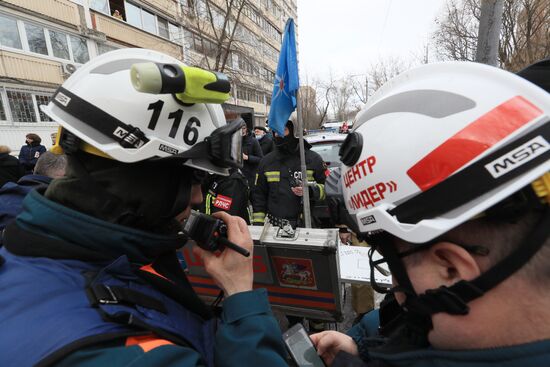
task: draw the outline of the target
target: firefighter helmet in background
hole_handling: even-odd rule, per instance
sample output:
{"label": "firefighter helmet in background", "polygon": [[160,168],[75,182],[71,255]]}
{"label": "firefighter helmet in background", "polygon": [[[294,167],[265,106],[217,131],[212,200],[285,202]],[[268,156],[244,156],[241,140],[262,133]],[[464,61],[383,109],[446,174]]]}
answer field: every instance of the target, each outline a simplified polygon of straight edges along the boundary
{"label": "firefighter helmet in background", "polygon": [[539,196],[548,195],[550,181],[547,174],[550,170],[550,94],[517,75],[478,63],[449,62],[427,65],[403,73],[380,88],[355,119],[353,133],[349,135],[341,148],[342,170],[342,183],[346,208],[362,234],[384,231],[411,243],[423,243],[433,239],[470,219],[546,174],[546,184],[536,181]]}
{"label": "firefighter helmet in background", "polygon": [[132,163],[155,158],[178,157],[185,161],[184,165],[221,174],[227,174],[227,167],[239,165],[241,139],[239,130],[226,124],[221,105],[205,103],[183,104],[172,94],[141,93],[134,88],[131,79],[131,68],[133,64],[146,63],[181,65],[180,61],[172,57],[155,51],[143,49],[123,49],[106,53],[93,59],[81,67],[57,90],[49,104],[43,107],[43,111],[66,130],[81,140],[81,148],[91,153],[108,157],[121,162]]}

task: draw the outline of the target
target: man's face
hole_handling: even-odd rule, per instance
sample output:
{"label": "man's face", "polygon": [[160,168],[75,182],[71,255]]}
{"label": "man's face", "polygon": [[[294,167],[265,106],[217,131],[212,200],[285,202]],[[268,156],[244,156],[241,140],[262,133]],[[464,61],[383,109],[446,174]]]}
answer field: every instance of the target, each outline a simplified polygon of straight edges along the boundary
{"label": "man's face", "polygon": [[289,127],[285,127],[284,131],[284,135],[285,137],[289,135],[290,132],[288,128]]}
{"label": "man's face", "polygon": [[200,184],[193,184],[192,187],[191,192],[190,201],[186,209],[178,215],[177,214],[176,219],[181,223],[182,223],[188,218],[190,214],[191,208],[195,205],[201,204],[203,200],[202,190]]}
{"label": "man's face", "polygon": [[261,137],[265,135],[265,132],[263,130],[259,129],[255,129],[255,131],[254,131],[256,136]]}
{"label": "man's face", "polygon": [[247,128],[248,127],[244,126],[241,128],[242,134],[242,136],[246,136],[247,134]]}
{"label": "man's face", "polygon": [[[431,274],[431,269],[433,269],[420,251],[420,253],[401,258],[405,267],[410,280],[417,294],[422,294],[428,289],[437,288],[437,284],[438,274]],[[398,252],[402,252],[410,248],[410,245],[399,239],[395,238],[393,240]],[[401,292],[396,292],[395,297],[399,304],[404,303],[406,298],[405,294]],[[391,278],[394,287],[399,285],[395,277]]]}

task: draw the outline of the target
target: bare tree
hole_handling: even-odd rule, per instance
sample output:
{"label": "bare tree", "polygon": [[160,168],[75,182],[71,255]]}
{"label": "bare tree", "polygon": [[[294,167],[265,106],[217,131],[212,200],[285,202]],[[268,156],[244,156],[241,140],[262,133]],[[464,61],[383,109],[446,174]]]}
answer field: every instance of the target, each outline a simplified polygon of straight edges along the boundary
{"label": "bare tree", "polygon": [[330,103],[332,107],[332,111],[335,118],[340,121],[347,119],[349,114],[349,108],[353,93],[351,77],[347,76],[333,82],[333,87],[330,91],[329,96]]}
{"label": "bare tree", "polygon": [[442,15],[435,20],[438,28],[434,35],[434,39],[437,53],[439,58],[450,60],[471,61],[475,60],[476,53],[478,29],[480,14],[480,8],[479,1],[475,0],[451,0],[447,2],[446,7]]}
{"label": "bare tree", "polygon": [[[546,57],[550,54],[550,0],[504,0],[504,8],[498,53],[500,66],[508,70],[516,71],[539,59]],[[449,0],[443,14],[436,19],[438,28],[433,37],[437,54],[440,59],[447,60],[475,60],[480,11],[480,2],[476,0]]]}
{"label": "bare tree", "polygon": [[305,128],[309,130],[316,129],[320,127],[316,104],[318,99],[316,98],[317,92],[313,86],[309,85],[307,78],[306,79],[306,85],[300,87],[298,102],[301,108],[300,110],[303,123]]}
{"label": "bare tree", "polygon": [[190,63],[210,70],[227,73],[233,81],[246,84],[253,84],[250,73],[244,72],[238,68],[231,67],[230,63],[231,57],[242,55],[247,41],[242,37],[243,29],[240,23],[246,7],[250,5],[248,0],[226,0],[222,1],[210,0],[195,0],[190,2],[189,10],[192,21],[192,27],[198,34],[202,48],[196,55],[189,55]]}
{"label": "bare tree", "polygon": [[320,127],[322,123],[326,120],[330,105],[330,96],[334,87],[334,82],[331,77],[328,81],[324,81],[316,80],[313,84],[316,91],[316,99],[317,121],[316,125]]}
{"label": "bare tree", "polygon": [[350,76],[350,82],[354,97],[357,105],[366,104],[369,94],[369,86],[368,75],[354,75]]}
{"label": "bare tree", "polygon": [[411,65],[407,62],[399,58],[393,57],[387,57],[389,58],[380,59],[370,67],[369,78],[370,81],[369,86],[369,91],[374,92],[388,81],[399,74],[403,71],[409,69]]}

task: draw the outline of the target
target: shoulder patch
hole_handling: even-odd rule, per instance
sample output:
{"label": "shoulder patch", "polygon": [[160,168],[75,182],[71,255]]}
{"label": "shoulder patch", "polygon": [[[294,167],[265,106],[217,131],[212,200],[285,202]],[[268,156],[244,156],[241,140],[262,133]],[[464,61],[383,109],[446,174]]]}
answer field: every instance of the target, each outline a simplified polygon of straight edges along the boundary
{"label": "shoulder patch", "polygon": [[217,196],[214,201],[213,206],[223,210],[228,210],[231,208],[232,202],[232,198],[225,196],[221,195],[217,195]]}

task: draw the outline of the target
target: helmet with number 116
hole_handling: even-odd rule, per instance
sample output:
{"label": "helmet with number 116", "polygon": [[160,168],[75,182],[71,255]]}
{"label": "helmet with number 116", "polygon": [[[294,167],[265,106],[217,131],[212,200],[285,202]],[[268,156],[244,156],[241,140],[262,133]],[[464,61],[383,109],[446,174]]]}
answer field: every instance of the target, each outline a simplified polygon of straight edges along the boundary
{"label": "helmet with number 116", "polygon": [[[44,112],[61,125],[65,133],[60,135],[62,147],[69,147],[71,139],[65,139],[67,130],[77,141],[77,147],[90,153],[127,163],[133,163],[150,159],[173,157],[185,160],[185,165],[226,175],[228,167],[242,165],[240,126],[227,124],[220,103],[228,98],[229,84],[224,75],[181,65],[180,61],[172,57],[155,51],[142,49],[123,49],[107,53],[92,60],[81,67],[57,90],[48,106],[43,106]],[[198,85],[197,80],[201,81],[206,77],[212,79],[210,83]],[[144,93],[137,90],[151,90],[151,85],[159,87],[151,93]],[[189,92],[193,88],[200,97],[192,99]],[[199,103],[217,101],[218,103]]]}

